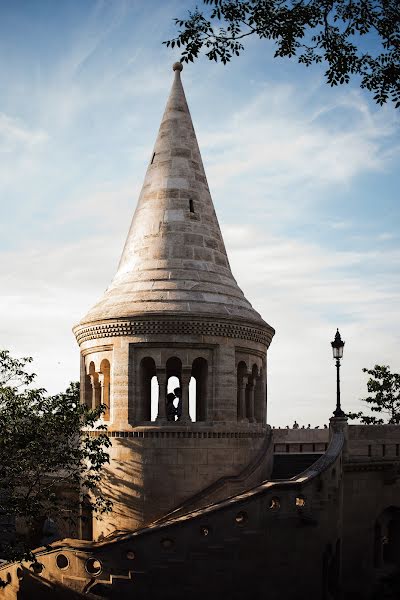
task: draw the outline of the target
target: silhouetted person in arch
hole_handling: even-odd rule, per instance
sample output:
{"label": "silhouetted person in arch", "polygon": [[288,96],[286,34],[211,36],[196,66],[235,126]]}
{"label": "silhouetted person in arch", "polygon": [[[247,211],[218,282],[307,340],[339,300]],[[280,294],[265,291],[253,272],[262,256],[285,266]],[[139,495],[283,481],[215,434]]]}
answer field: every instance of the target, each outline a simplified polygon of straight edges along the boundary
{"label": "silhouetted person in arch", "polygon": [[176,408],[176,412],[178,420],[180,420],[182,415],[182,392],[181,388],[175,388],[174,390],[174,394],[177,399],[178,397],[178,404]]}
{"label": "silhouetted person in arch", "polygon": [[177,414],[177,410],[175,407],[173,402],[175,398],[175,394],[173,393],[168,393],[166,399],[166,410],[167,420],[170,421],[175,421],[175,415]]}

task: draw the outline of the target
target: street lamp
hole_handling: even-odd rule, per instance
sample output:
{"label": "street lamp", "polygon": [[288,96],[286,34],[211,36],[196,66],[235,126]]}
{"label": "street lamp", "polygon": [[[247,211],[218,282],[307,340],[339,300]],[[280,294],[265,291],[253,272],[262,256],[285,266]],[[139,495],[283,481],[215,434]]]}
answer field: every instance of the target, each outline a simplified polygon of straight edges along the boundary
{"label": "street lamp", "polygon": [[333,413],[335,417],[345,417],[345,414],[341,408],[340,395],[340,361],[343,356],[343,349],[345,344],[342,340],[338,328],[335,335],[335,339],[331,343],[333,353],[333,357],[336,361],[337,379],[337,398],[336,409]]}

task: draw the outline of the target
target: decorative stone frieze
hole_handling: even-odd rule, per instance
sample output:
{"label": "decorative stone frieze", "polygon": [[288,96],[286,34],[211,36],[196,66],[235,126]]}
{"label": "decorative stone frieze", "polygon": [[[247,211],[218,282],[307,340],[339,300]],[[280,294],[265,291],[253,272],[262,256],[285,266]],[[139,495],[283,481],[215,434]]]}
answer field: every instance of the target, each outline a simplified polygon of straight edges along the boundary
{"label": "decorative stone frieze", "polygon": [[168,320],[130,320],[106,322],[97,324],[81,325],[74,328],[74,333],[79,344],[85,341],[109,337],[155,335],[187,335],[225,337],[248,340],[264,344],[268,347],[275,331],[268,327],[263,328],[231,322],[217,321],[185,320],[180,318]]}

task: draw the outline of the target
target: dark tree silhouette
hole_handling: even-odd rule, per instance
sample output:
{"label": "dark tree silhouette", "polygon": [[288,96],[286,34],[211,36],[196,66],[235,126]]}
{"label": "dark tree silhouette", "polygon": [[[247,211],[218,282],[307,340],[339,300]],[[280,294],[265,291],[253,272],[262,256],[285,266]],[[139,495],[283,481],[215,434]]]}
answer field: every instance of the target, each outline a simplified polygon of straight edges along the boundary
{"label": "dark tree silhouette", "polygon": [[[79,403],[79,383],[71,383],[64,393],[48,396],[45,390],[30,387],[36,376],[26,370],[31,358],[15,359],[4,349],[0,354],[0,551],[3,558],[12,559],[33,558],[31,550],[37,545],[45,519],[76,521],[80,502],[97,514],[111,509],[111,504],[102,494],[100,484],[101,469],[109,460],[107,449],[111,443],[103,430],[107,428],[97,421],[105,409],[104,405],[92,410]],[[86,432],[85,428],[100,430],[95,438]],[[16,523],[16,536],[14,529]]]}
{"label": "dark tree silhouette", "polygon": [[182,48],[181,62],[193,61],[203,51],[210,60],[219,61],[225,64],[244,49],[243,40],[251,35],[275,41],[275,57],[295,57],[306,66],[325,61],[328,67],[325,73],[326,80],[331,86],[348,83],[352,75],[359,75],[360,85],[374,94],[374,100],[381,105],[391,99],[398,108],[400,104],[400,0],[203,0],[205,7],[203,11],[197,9],[188,12],[187,19],[175,18],[175,24],[179,29],[177,37],[164,42],[168,46]]}

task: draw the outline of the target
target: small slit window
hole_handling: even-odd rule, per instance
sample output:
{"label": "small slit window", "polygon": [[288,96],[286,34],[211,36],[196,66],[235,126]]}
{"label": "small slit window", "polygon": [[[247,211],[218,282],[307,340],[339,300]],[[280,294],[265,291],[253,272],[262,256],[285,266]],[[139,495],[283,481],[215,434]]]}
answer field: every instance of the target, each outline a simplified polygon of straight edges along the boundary
{"label": "small slit window", "polygon": [[196,212],[194,210],[194,204],[193,199],[189,199],[189,211],[192,213]]}
{"label": "small slit window", "polygon": [[153,164],[155,157],[156,153],[154,152],[152,156],[151,163],[149,164]]}

